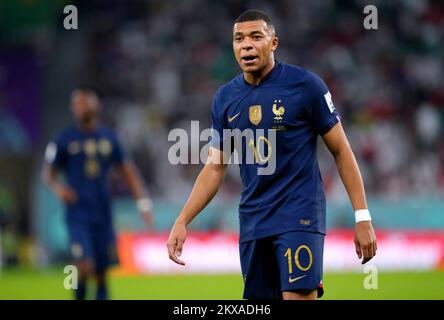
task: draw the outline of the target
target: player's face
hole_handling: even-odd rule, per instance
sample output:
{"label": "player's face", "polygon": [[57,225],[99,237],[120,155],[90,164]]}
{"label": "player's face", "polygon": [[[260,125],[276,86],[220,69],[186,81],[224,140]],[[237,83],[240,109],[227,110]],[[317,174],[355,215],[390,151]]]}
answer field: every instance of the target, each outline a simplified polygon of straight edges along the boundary
{"label": "player's face", "polygon": [[71,107],[75,120],[82,122],[86,122],[96,117],[98,113],[99,109],[99,105],[98,101],[96,97],[86,92],[80,91],[75,91],[72,96]]}
{"label": "player's face", "polygon": [[269,63],[274,59],[273,53],[277,48],[278,44],[278,40],[273,31],[268,26],[264,20],[260,20],[256,21],[248,21],[235,24],[233,28],[233,48],[236,59],[239,65],[244,72],[251,73],[256,73],[261,71]]}

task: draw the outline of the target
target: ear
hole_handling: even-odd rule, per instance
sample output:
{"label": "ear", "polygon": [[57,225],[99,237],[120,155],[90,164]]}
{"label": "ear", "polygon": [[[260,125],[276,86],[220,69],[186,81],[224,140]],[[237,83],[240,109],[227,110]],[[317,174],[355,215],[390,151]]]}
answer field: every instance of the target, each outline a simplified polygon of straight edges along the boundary
{"label": "ear", "polygon": [[277,50],[279,43],[278,37],[274,36],[272,39],[271,49],[272,51],[273,52]]}

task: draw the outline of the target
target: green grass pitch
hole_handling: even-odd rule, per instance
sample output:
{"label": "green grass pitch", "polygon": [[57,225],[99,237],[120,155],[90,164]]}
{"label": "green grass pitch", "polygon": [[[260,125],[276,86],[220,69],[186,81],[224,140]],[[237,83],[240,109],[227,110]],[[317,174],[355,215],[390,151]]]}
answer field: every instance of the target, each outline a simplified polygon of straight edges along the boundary
{"label": "green grass pitch", "polygon": [[[154,276],[119,276],[111,276],[110,290],[113,299],[182,300],[202,299],[207,300],[232,299],[241,299],[243,286],[241,275],[198,275]],[[366,274],[352,273],[328,273],[324,275],[325,296],[321,299],[444,299],[444,271],[438,272],[404,272],[378,273],[378,290],[366,290],[363,285]],[[64,279],[63,268],[42,271],[35,271],[14,269],[0,271],[0,299],[69,299],[73,296],[71,291],[64,289],[63,285]]]}

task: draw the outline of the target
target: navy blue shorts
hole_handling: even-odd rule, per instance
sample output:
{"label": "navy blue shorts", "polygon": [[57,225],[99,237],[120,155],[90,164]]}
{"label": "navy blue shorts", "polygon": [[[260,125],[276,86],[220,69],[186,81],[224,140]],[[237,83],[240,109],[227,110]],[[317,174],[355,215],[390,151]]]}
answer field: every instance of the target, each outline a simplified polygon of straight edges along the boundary
{"label": "navy blue shorts", "polygon": [[68,223],[68,229],[70,244],[70,252],[75,261],[78,262],[87,260],[93,263],[96,272],[103,272],[110,266],[117,264],[118,260],[116,248],[114,231],[112,225],[108,223],[98,225],[85,223]]}
{"label": "navy blue shorts", "polygon": [[244,279],[244,299],[282,299],[282,291],[295,291],[299,292],[310,291],[317,289],[319,298],[324,294],[322,283],[324,236],[323,234],[303,231],[293,231],[265,238],[240,243],[240,256],[242,272]]}

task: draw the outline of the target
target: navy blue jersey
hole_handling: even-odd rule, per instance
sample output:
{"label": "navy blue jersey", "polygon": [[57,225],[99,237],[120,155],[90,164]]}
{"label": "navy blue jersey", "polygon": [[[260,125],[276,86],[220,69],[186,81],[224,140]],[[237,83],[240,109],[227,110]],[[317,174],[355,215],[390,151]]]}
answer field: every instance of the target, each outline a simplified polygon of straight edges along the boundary
{"label": "navy blue jersey", "polygon": [[[212,109],[212,124],[213,134],[210,146],[223,150],[227,137],[223,129],[253,130],[254,138],[242,140],[242,150],[244,157],[247,150],[254,153],[253,163],[240,163],[240,174],[244,187],[239,206],[240,232],[240,242],[247,241],[296,230],[317,232],[325,234],[325,196],[316,155],[317,136],[327,133],[340,119],[333,104],[328,88],[320,78],[311,72],[298,67],[276,62],[275,66],[259,85],[254,86],[246,82],[242,74],[220,87],[215,96]],[[272,174],[258,174],[258,168],[268,165],[267,160],[275,158],[275,169]],[[275,134],[277,142],[273,145],[268,141],[271,128]]]}
{"label": "navy blue jersey", "polygon": [[48,146],[46,156],[46,160],[53,166],[62,171],[65,175],[67,184],[74,189],[78,196],[78,200],[75,204],[67,206],[68,214],[68,221],[82,222],[111,222],[111,210],[110,197],[107,184],[107,174],[111,165],[121,165],[125,159],[125,155],[115,133],[107,128],[100,126],[95,131],[86,133],[74,127],[65,130],[52,142]]}

